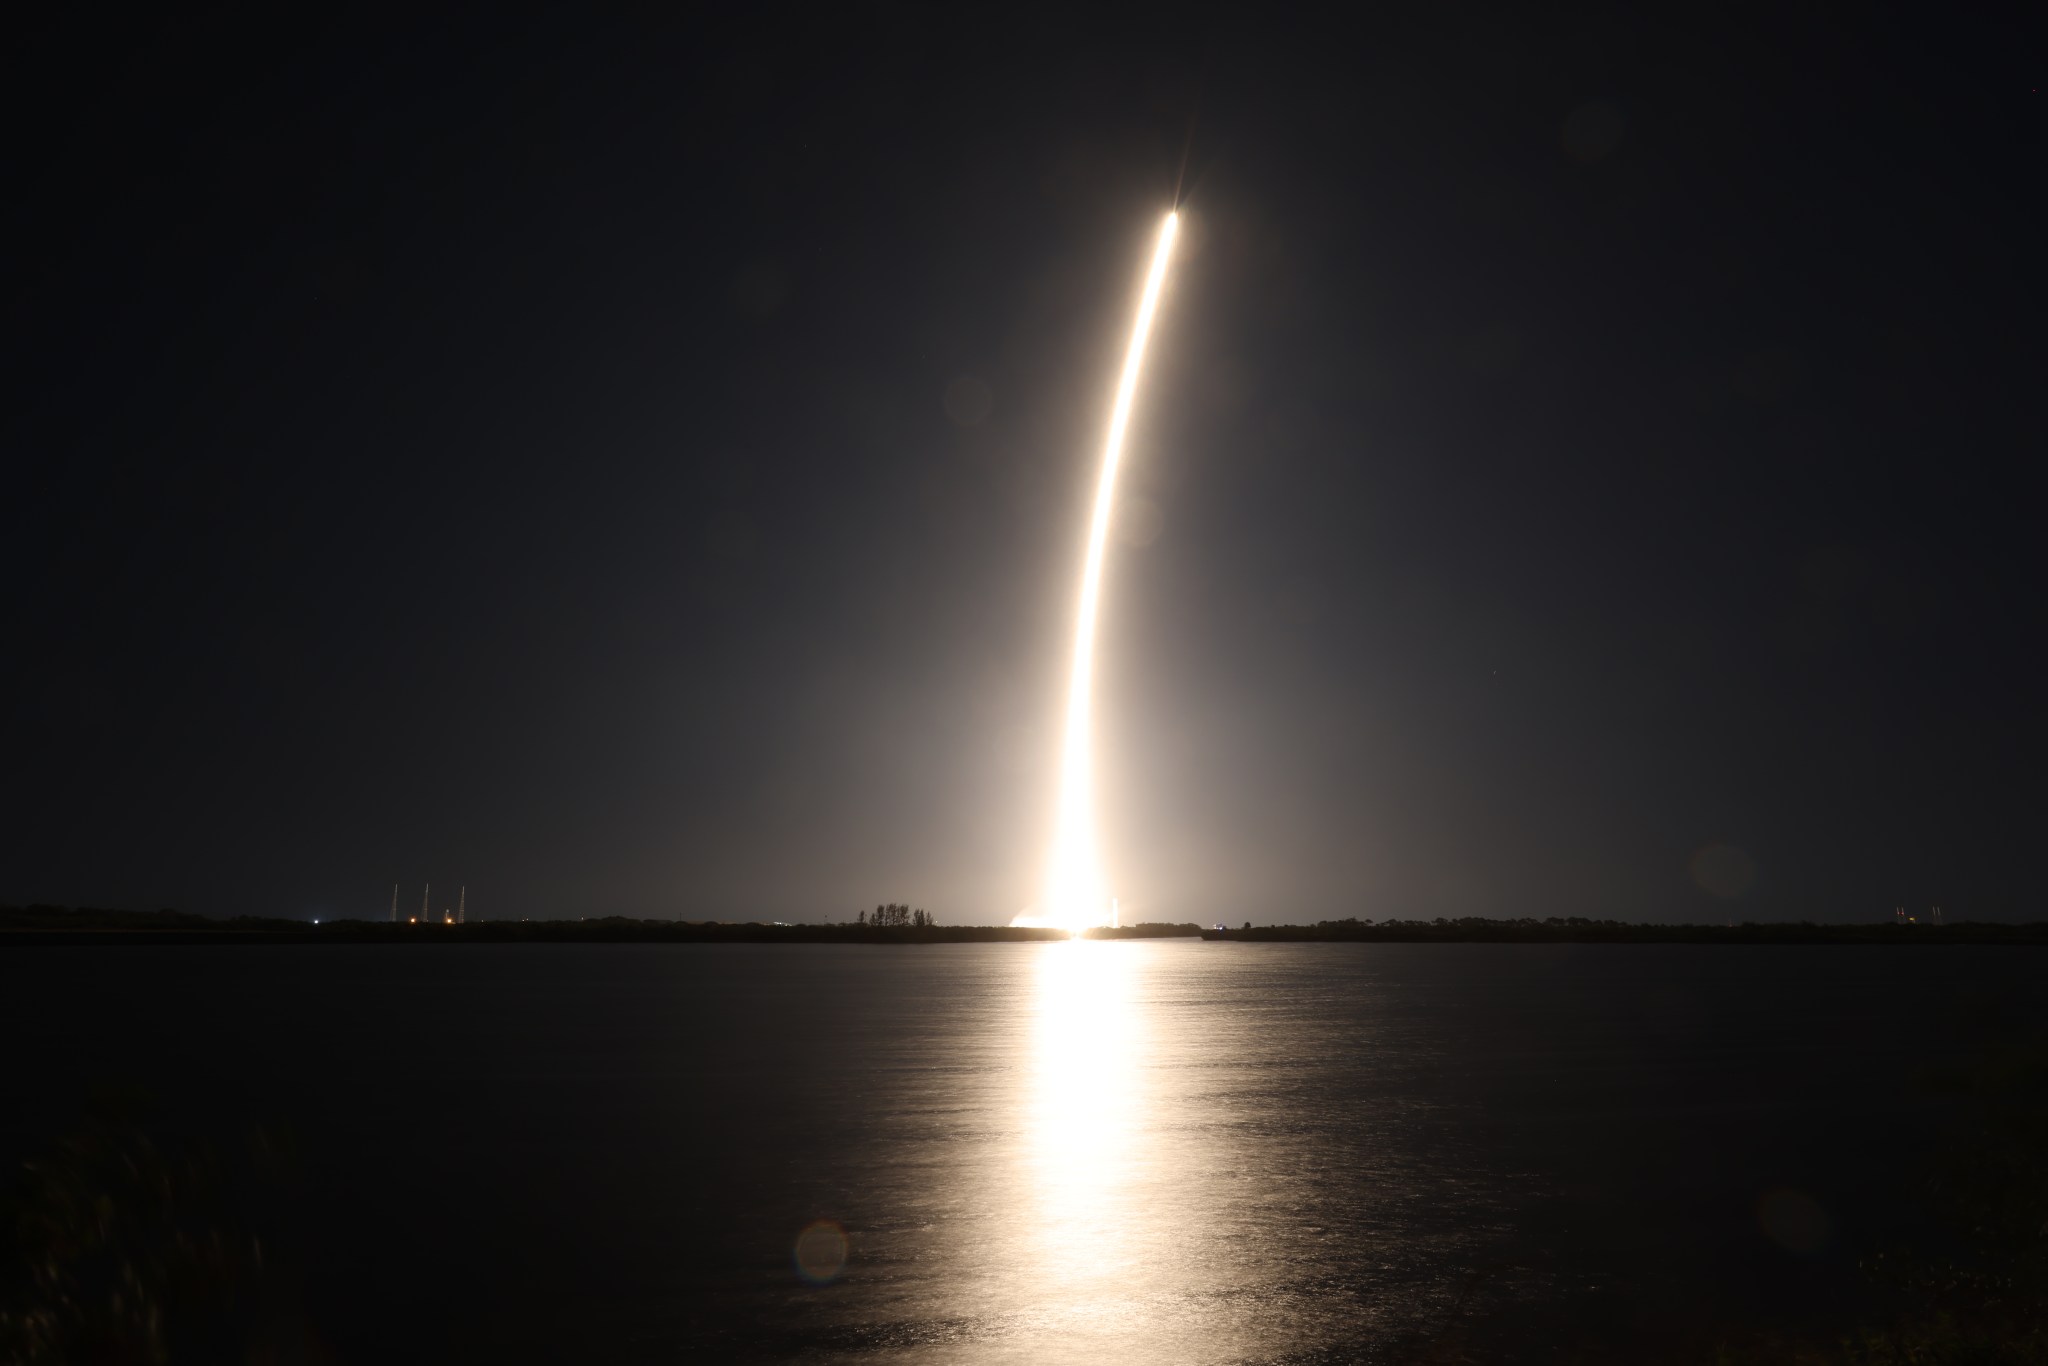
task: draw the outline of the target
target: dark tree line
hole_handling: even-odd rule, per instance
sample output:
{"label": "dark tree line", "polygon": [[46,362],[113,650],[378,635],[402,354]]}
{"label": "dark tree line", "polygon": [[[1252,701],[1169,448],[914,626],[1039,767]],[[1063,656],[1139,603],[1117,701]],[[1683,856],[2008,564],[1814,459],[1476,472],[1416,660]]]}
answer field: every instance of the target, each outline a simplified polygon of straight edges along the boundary
{"label": "dark tree line", "polygon": [[1307,925],[1270,925],[1202,931],[1204,939],[1267,941],[1668,943],[1899,944],[2048,944],[2048,923],[1951,922],[1945,925],[1904,925],[1891,920],[1820,924],[1812,922],[1746,922],[1717,925],[1633,923],[1577,917],[1498,919],[1468,917],[1455,919],[1373,921],[1350,918]]}
{"label": "dark tree line", "polygon": [[882,928],[924,928],[933,924],[931,917],[921,909],[914,910],[906,905],[890,903],[877,906],[873,913],[861,912],[856,924]]}

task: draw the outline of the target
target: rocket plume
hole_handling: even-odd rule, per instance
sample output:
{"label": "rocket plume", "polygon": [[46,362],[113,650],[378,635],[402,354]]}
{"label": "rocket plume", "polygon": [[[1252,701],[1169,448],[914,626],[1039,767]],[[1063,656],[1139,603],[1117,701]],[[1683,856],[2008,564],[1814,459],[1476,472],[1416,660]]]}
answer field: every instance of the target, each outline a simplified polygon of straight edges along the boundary
{"label": "rocket plume", "polygon": [[1160,229],[1117,390],[1095,495],[1079,593],[1053,851],[1041,920],[1073,931],[1110,922],[1114,914],[1106,878],[1101,867],[1094,826],[1091,733],[1093,662],[1104,553],[1113,512],[1116,480],[1143,359],[1178,227],[1178,213],[1169,213]]}

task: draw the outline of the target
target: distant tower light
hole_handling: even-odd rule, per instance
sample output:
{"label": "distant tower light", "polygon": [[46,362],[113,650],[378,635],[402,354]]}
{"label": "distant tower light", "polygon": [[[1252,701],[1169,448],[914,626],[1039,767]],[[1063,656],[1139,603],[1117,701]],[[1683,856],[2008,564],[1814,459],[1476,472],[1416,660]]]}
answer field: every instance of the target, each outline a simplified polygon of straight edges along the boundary
{"label": "distant tower light", "polygon": [[466,885],[463,885],[460,890],[454,923],[459,924],[465,923],[466,915]]}
{"label": "distant tower light", "polygon": [[431,883],[426,883],[423,889],[422,908],[419,919],[431,921],[430,901]]}
{"label": "distant tower light", "polygon": [[399,888],[398,884],[394,884],[390,910],[390,921],[395,924],[398,920],[398,902]]}

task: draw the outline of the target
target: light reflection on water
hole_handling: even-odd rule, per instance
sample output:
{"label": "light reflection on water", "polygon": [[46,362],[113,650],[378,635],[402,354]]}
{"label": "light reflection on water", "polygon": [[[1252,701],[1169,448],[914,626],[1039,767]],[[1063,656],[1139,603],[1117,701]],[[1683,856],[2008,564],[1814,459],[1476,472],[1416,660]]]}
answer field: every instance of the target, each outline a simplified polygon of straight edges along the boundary
{"label": "light reflection on water", "polygon": [[1033,980],[1029,1082],[1024,1103],[1024,1169],[1030,1190],[1025,1216],[1036,1249],[1041,1291],[1073,1306],[1127,1287],[1142,1217],[1138,1189],[1144,1166],[1147,1058],[1133,955],[1114,952],[1118,946],[1078,940],[1049,946],[1039,956]]}
{"label": "light reflection on water", "polygon": [[[1903,1122],[1902,1064],[1871,1052],[1855,1009],[1875,998],[1869,974],[1895,960],[1621,950],[1533,950],[1512,946],[1302,946],[1082,941],[937,959],[851,962],[852,971],[941,982],[956,1001],[942,1029],[892,1037],[875,1142],[917,1155],[847,1186],[857,1252],[845,1283],[785,1307],[812,1326],[763,1357],[905,1362],[1325,1363],[1358,1360],[1546,1360],[1670,1341],[1661,1325],[1757,1313],[1758,1298],[1730,1301],[1730,1286],[1765,1287],[1780,1272],[1749,1239],[1750,1187],[1792,1167],[1749,1134],[1801,1134],[1800,1145],[1842,1154],[1876,1111]],[[1854,1297],[1854,1265],[1846,1257],[1785,1283],[1796,1306]],[[1892,990],[1954,990],[1901,970]]]}
{"label": "light reflection on water", "polygon": [[[992,956],[949,1045],[921,1039],[921,1061],[937,1046],[969,1064],[960,1072],[895,1074],[891,1128],[921,1137],[918,1161],[877,1172],[863,1183],[850,1226],[863,1229],[847,1280],[826,1303],[800,1302],[798,1312],[845,1314],[850,1360],[1228,1362],[1264,1359],[1421,1324],[1451,1293],[1480,1192],[1434,1179],[1413,1152],[1428,1110],[1399,1079],[1426,1065],[1429,1051],[1410,1038],[1397,1054],[1375,1057],[1354,999],[1316,1021],[1318,988],[1313,977],[1272,976],[1270,962],[1196,945],[1073,941]],[[1427,1219],[1413,1218],[1413,1200],[1427,1193]]]}

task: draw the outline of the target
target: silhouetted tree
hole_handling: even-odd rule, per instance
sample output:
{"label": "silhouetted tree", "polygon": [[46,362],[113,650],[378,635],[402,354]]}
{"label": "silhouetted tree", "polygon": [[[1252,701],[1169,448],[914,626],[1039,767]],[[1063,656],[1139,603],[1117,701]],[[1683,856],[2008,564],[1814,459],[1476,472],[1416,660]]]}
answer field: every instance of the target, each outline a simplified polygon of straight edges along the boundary
{"label": "silhouetted tree", "polygon": [[168,1143],[123,1119],[119,1105],[24,1168],[10,1206],[12,1246],[0,1246],[0,1361],[32,1366],[93,1362],[119,1366],[206,1360],[269,1360],[279,1355],[257,1344],[266,1333],[266,1270],[272,1258],[258,1229],[280,1173],[279,1153],[259,1134],[246,1150],[219,1151],[195,1142]]}

